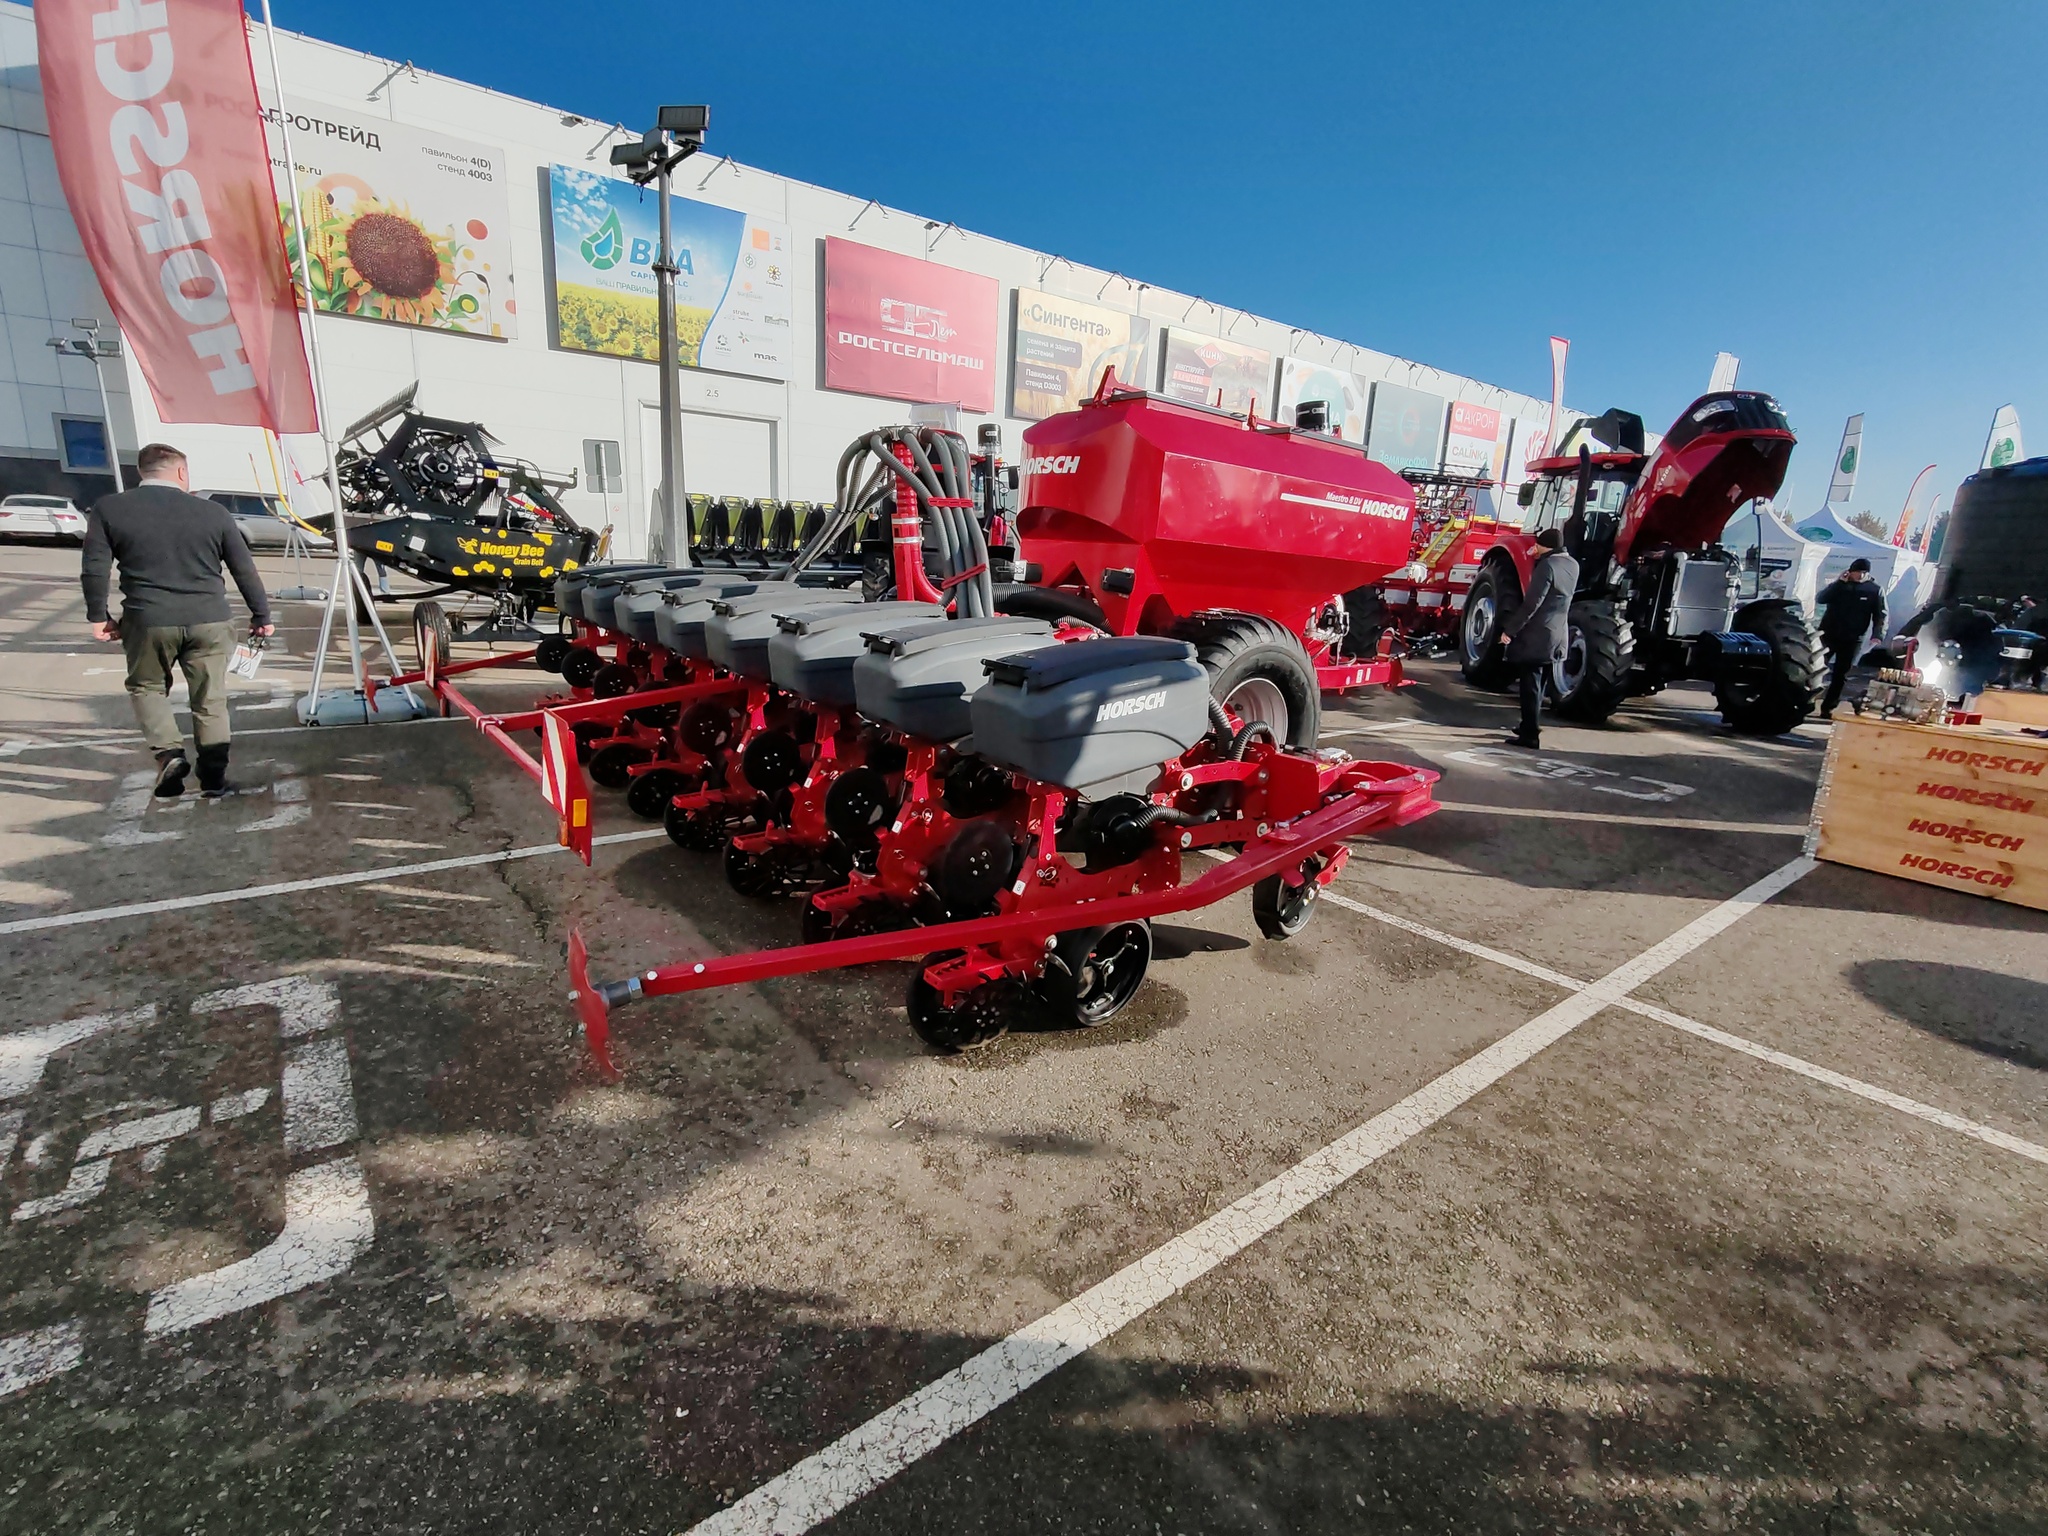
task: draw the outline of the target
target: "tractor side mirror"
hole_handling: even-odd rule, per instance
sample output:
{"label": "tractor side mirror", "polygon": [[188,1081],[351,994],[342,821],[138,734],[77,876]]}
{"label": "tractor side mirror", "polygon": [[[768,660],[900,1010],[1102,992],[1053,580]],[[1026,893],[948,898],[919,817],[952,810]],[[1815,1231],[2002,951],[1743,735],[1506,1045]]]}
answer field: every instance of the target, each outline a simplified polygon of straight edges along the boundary
{"label": "tractor side mirror", "polygon": [[1533,506],[1537,484],[1535,480],[1523,482],[1517,494],[1517,502],[1519,506],[1525,509]]}

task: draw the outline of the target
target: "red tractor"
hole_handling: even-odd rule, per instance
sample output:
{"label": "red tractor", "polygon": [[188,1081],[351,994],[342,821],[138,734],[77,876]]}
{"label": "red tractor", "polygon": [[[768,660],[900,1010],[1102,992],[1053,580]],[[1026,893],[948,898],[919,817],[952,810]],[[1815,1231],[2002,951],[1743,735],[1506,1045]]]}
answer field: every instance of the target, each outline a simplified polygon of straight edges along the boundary
{"label": "red tractor", "polygon": [[1283,746],[1315,747],[1322,693],[1401,681],[1390,640],[1376,655],[1355,659],[1340,654],[1348,623],[1342,593],[1380,579],[1408,559],[1415,494],[1401,477],[1337,437],[1158,397],[1120,385],[1111,371],[1090,400],[1027,428],[1016,530],[1027,583],[1000,593],[995,606],[1010,614],[1083,620],[1117,635],[1173,636],[1193,643],[1219,701],[1242,721],[1266,726]]}
{"label": "red tractor", "polygon": [[1552,667],[1548,689],[1558,715],[1587,723],[1603,722],[1627,698],[1687,679],[1710,682],[1724,722],[1739,732],[1767,737],[1789,732],[1811,713],[1818,695],[1822,670],[1820,644],[1798,605],[1787,599],[1738,600],[1739,561],[1718,542],[1736,508],[1780,489],[1796,439],[1774,398],[1757,392],[1727,391],[1704,395],[1681,415],[1653,452],[1646,453],[1642,418],[1620,410],[1577,423],[1562,441],[1563,453],[1530,462],[1534,478],[1522,487],[1523,527],[1496,529],[1466,592],[1458,626],[1458,655],[1467,680],[1489,688],[1506,682],[1501,622],[1518,608],[1533,566],[1536,533],[1556,527],[1581,570],[1570,613],[1568,654]]}

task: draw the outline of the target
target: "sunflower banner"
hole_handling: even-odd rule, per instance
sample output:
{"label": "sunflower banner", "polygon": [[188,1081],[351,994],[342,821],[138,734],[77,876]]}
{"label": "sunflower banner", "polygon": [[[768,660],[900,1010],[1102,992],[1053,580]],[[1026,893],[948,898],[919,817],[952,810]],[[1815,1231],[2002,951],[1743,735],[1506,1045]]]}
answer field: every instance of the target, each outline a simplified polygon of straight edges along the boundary
{"label": "sunflower banner", "polygon": [[269,104],[263,113],[295,280],[300,273],[298,241],[303,230],[313,306],[321,311],[499,338],[517,335],[505,164],[502,150],[324,106],[293,102],[288,120],[298,162],[299,218],[291,218],[291,183],[283,151],[284,118]]}

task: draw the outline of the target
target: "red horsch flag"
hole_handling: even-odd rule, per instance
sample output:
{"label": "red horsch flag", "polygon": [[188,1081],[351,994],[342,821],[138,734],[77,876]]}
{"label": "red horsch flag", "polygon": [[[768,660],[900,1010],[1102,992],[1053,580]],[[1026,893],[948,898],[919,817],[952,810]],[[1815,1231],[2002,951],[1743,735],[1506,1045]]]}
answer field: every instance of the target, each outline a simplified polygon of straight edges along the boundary
{"label": "red horsch flag", "polygon": [[34,7],[41,76],[57,168],[88,258],[145,374],[163,420],[265,427],[280,433],[314,432],[318,425],[239,0],[45,0]]}

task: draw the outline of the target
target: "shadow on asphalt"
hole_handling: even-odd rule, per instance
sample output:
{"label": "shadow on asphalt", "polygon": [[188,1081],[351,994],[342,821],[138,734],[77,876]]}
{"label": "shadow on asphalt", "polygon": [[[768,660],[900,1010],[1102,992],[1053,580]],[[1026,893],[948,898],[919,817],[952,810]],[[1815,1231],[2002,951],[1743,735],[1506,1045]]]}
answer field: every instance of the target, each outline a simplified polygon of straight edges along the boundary
{"label": "shadow on asphalt", "polygon": [[1927,961],[1875,960],[1856,963],[1847,970],[1848,979],[1864,996],[1911,1025],[1977,1051],[2033,1068],[2048,1069],[2048,984],[1978,968]]}
{"label": "shadow on asphalt", "polygon": [[[2038,1532],[2048,1471],[2038,1342],[2048,1324],[2040,1275],[1998,1267],[1942,1268],[1806,1248],[1731,1252],[1701,1275],[1753,1313],[1728,1350],[1783,1370],[1629,1366],[1575,1356],[1513,1361],[1514,1389],[1392,1392],[1373,1409],[1290,1411],[1273,1400],[1312,1385],[1259,1369],[1101,1351],[1082,1357],[838,1517],[832,1532],[1410,1532],[1465,1536],[1538,1531]],[[488,1314],[451,1328],[430,1255],[410,1235],[395,1232],[378,1270],[290,1304],[276,1322],[218,1329],[192,1357],[136,1348],[107,1376],[72,1375],[0,1423],[13,1529],[248,1532],[671,1533],[683,1529],[997,1341],[989,1331],[929,1332],[860,1322],[836,1295],[661,1286],[664,1318],[613,1323]],[[1926,1299],[1939,1295],[1968,1305],[1927,1342]],[[1726,1248],[1726,1237],[1701,1230],[1684,1263]]]}

